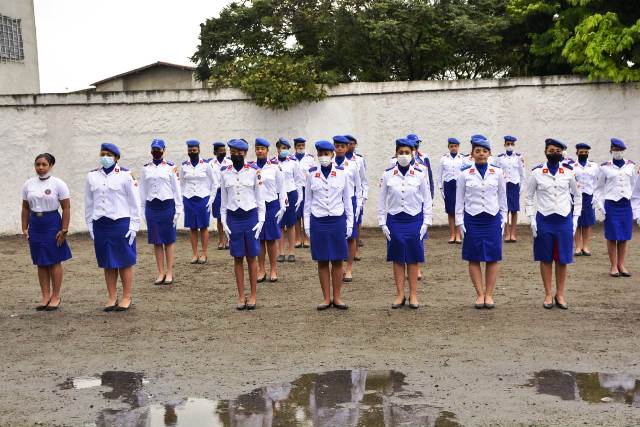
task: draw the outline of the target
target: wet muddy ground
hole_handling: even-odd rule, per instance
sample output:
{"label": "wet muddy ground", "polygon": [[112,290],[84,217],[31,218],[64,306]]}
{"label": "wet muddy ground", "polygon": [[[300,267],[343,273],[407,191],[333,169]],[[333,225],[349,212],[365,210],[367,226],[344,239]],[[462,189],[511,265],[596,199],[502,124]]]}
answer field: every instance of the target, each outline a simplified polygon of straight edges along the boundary
{"label": "wet muddy ground", "polygon": [[155,268],[151,248],[140,241],[139,264],[135,274],[134,309],[126,313],[102,313],[106,295],[101,271],[97,269],[90,240],[81,234],[69,237],[75,259],[67,263],[61,311],[48,313],[34,311],[39,293],[34,266],[30,265],[27,246],[15,237],[0,238],[0,365],[0,425],[144,425],[157,426],[274,425],[365,426],[422,425],[640,425],[640,256],[632,241],[628,265],[632,278],[610,278],[601,227],[596,230],[590,258],[581,257],[570,267],[568,293],[569,311],[545,310],[537,263],[533,263],[529,233],[522,227],[520,243],[505,245],[505,259],[498,285],[495,311],[473,309],[474,293],[457,245],[447,245],[445,229],[434,229],[426,246],[427,260],[420,289],[420,310],[390,310],[394,292],[390,266],[385,261],[385,240],[376,229],[364,232],[363,260],[355,264],[354,282],[345,286],[344,299],[351,307],[347,312],[314,310],[321,297],[315,268],[307,251],[299,250],[297,263],[280,264],[280,282],[260,285],[257,311],[237,313],[232,265],[228,252],[211,250],[208,265],[191,265],[186,234],[179,237],[175,285],[168,287],[153,286]]}

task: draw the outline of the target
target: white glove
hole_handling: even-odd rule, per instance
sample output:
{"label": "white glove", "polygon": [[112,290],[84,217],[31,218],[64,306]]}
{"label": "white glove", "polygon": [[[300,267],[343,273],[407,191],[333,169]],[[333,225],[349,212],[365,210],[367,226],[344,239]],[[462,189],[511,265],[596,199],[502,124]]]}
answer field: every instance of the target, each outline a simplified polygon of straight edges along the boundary
{"label": "white glove", "polygon": [[391,237],[391,234],[389,228],[384,224],[380,226],[384,235],[387,240],[390,241]]}
{"label": "white glove", "polygon": [[176,212],[174,215],[173,222],[173,227],[175,228],[177,227],[178,219],[180,214]]}
{"label": "white glove", "polygon": [[286,211],[286,209],[282,208],[276,213],[275,218],[277,223],[279,224],[281,221]]}
{"label": "white glove", "polygon": [[425,237],[427,233],[428,226],[427,224],[423,224],[420,229],[420,240],[424,240]]}
{"label": "white glove", "polygon": [[637,223],[640,227],[640,218],[637,219]]}
{"label": "white glove", "polygon": [[260,234],[264,224],[264,221],[259,221],[252,229],[255,233],[255,239],[259,239]]}
{"label": "white glove", "polygon": [[533,237],[536,238],[537,236],[537,223],[535,217],[530,217],[531,227]]}
{"label": "white glove", "polygon": [[465,237],[464,236],[466,233],[466,229],[464,225],[465,224],[461,224],[459,227],[461,235],[461,237]]}
{"label": "white glove", "polygon": [[305,234],[308,236],[310,236],[310,229],[308,228],[303,229],[305,230]]}
{"label": "white glove", "polygon": [[131,247],[135,241],[135,240],[137,233],[136,231],[130,229],[125,235],[125,238],[128,238],[128,242]]}
{"label": "white glove", "polygon": [[[95,239],[93,228],[93,224],[92,221],[88,226],[88,230],[91,238],[92,240],[96,240]],[[640,222],[639,223],[640,225]]]}
{"label": "white glove", "polygon": [[598,205],[598,209],[602,212],[603,216],[603,222],[606,217],[606,213],[604,205],[604,203],[599,203]]}
{"label": "white glove", "polygon": [[297,212],[303,200],[303,198],[302,197],[298,197],[298,198],[295,205],[295,211]]}
{"label": "white glove", "polygon": [[348,225],[346,231],[346,237],[347,239],[351,238],[353,231],[353,227],[352,225]]}
{"label": "white glove", "polygon": [[362,206],[360,205],[359,204],[356,208],[354,215],[354,218],[357,220],[359,216],[361,211],[362,211]]}
{"label": "white glove", "polygon": [[506,224],[507,223],[503,221],[501,224],[501,235],[505,234],[504,233],[504,231]]}
{"label": "white glove", "polygon": [[207,205],[207,213],[210,214],[211,214],[212,206],[212,204],[210,203],[208,204]]}
{"label": "white glove", "polygon": [[231,232],[231,231],[226,222],[227,221],[222,222],[223,225],[223,229],[225,234],[227,238],[227,240],[230,240]]}
{"label": "white glove", "polygon": [[575,234],[577,229],[578,223],[578,218],[579,217],[575,216],[573,218],[573,234]]}

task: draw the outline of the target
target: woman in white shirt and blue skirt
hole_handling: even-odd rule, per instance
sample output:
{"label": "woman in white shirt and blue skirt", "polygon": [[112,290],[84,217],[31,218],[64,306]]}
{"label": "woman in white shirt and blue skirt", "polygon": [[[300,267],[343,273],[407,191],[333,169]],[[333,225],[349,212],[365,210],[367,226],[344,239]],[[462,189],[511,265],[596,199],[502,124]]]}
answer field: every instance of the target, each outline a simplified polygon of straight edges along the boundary
{"label": "woman in white shirt and blue skirt", "polygon": [[[508,213],[506,182],[503,170],[497,166],[487,163],[492,151],[488,140],[473,139],[471,153],[474,163],[463,167],[456,183],[456,226],[460,227],[463,236],[462,259],[469,262],[469,274],[477,294],[474,306],[478,309],[486,308],[491,309],[496,308],[493,295],[499,270],[499,263],[502,259],[502,236]],[[481,263],[485,262],[485,276],[483,281]]]}
{"label": "woman in white shirt and blue skirt", "polygon": [[322,140],[315,143],[320,167],[313,167],[309,170],[305,187],[304,225],[306,234],[310,237],[312,259],[318,263],[318,273],[324,299],[316,308],[320,311],[333,307],[344,311],[349,307],[341,300],[341,291],[343,275],[343,261],[348,257],[347,240],[352,234],[354,218],[352,203],[352,188],[349,184],[347,173],[343,167],[336,165],[333,161],[334,147],[331,142]]}
{"label": "woman in white shirt and blue skirt", "polygon": [[[119,165],[120,149],[113,143],[102,143],[100,151],[100,163],[102,167],[88,173],[85,188],[85,217],[87,226],[93,240],[98,266],[103,269],[108,292],[108,301],[103,311],[127,311],[132,305],[133,266],[136,262],[136,237],[140,224],[140,199],[138,183],[129,170]],[[117,285],[118,275],[121,279],[123,288],[121,299],[117,299]]]}
{"label": "woman in white shirt and blue skirt", "polygon": [[212,217],[216,219],[216,224],[218,235],[218,250],[229,249],[228,242],[220,218],[220,206],[221,198],[219,184],[219,174],[222,167],[230,165],[232,163],[226,154],[226,144],[223,142],[214,142],[213,147],[214,157],[210,161],[213,172],[214,179],[215,197],[212,206]]}
{"label": "woman in white shirt and blue skirt", "polygon": [[[540,271],[545,291],[544,308],[551,309],[555,306],[562,309],[568,308],[564,295],[567,269],[567,265],[573,262],[573,240],[582,208],[582,194],[578,186],[572,166],[563,162],[563,152],[568,147],[559,140],[549,138],[545,140],[545,154],[548,161],[535,167],[526,186],[525,210],[530,219],[533,238],[534,261],[540,261]],[[556,294],[552,294],[552,275],[555,262]]]}
{"label": "woman in white shirt and blue skirt", "polygon": [[[279,252],[278,261],[282,262],[286,261],[291,262],[295,262],[295,251],[296,241],[295,226],[297,219],[296,212],[303,200],[302,190],[304,186],[304,177],[299,162],[290,153],[291,145],[285,138],[279,138],[276,144],[278,152],[277,160],[283,175],[284,188],[288,202],[286,209],[280,223],[282,230],[282,236],[279,242]],[[288,243],[286,259],[285,256],[285,239]]]}
{"label": "woman in white shirt and blue skirt", "polygon": [[251,163],[259,168],[262,196],[265,203],[265,223],[259,236],[260,244],[260,253],[258,259],[258,284],[266,281],[266,270],[265,265],[266,257],[268,253],[270,265],[270,274],[269,281],[273,283],[278,281],[277,258],[277,244],[281,236],[280,222],[285,213],[287,203],[286,192],[284,188],[284,179],[277,160],[268,160],[270,142],[263,138],[255,138],[255,145],[256,161]]}
{"label": "woman in white shirt and blue skirt", "polygon": [[419,269],[419,265],[425,261],[424,252],[424,240],[427,236],[427,228],[432,222],[432,202],[427,171],[425,167],[413,161],[412,149],[414,142],[405,138],[396,140],[396,153],[397,163],[385,171],[382,178],[378,214],[378,221],[387,240],[387,261],[393,262],[393,271],[397,292],[396,298],[391,307],[395,309],[400,308],[406,304],[404,284],[406,275],[409,285],[409,307],[413,309],[419,308],[419,303],[417,297],[417,288]]}
{"label": "woman in white shirt and blue skirt", "polygon": [[632,239],[633,219],[633,214],[630,200],[637,176],[634,162],[624,159],[624,154],[627,146],[620,139],[612,138],[610,148],[612,159],[600,165],[598,181],[594,197],[599,208],[605,216],[604,223],[604,231],[610,262],[610,277],[627,277],[631,276],[626,268],[625,263],[627,248],[627,242]]}
{"label": "woman in white shirt and blue skirt", "polygon": [[[245,159],[248,149],[248,143],[242,139],[232,139],[228,144],[231,154],[232,165],[225,167],[220,173],[221,203],[221,218],[225,232],[228,236],[231,256],[234,257],[234,268],[239,300],[236,309],[241,310],[252,310],[256,308],[257,292],[257,265],[256,258],[260,252],[259,237],[265,222],[265,205],[260,188],[261,184],[261,177],[257,165],[247,163]],[[243,262],[246,257],[250,284],[250,292],[249,297],[245,299],[244,282],[244,269]]]}
{"label": "woman in white shirt and blue skirt", "polygon": [[154,139],[151,144],[152,161],[144,165],[139,182],[140,186],[141,209],[146,220],[148,232],[148,243],[154,245],[154,250],[158,271],[154,285],[172,285],[174,278],[173,270],[174,264],[174,244],[176,240],[176,228],[179,215],[182,213],[183,207],[177,168],[173,162],[164,159],[165,147],[164,140]]}
{"label": "woman in white shirt and blue skirt", "polygon": [[[61,305],[61,289],[63,278],[62,262],[71,259],[72,255],[66,239],[70,220],[70,195],[68,187],[61,179],[51,176],[51,171],[56,162],[54,156],[48,153],[43,153],[35,157],[34,165],[37,176],[26,181],[22,189],[22,211],[21,218],[23,235],[29,244],[32,261],[38,268],[38,277],[41,289],[41,301],[35,310],[42,311],[56,311]],[[58,211],[62,207],[62,217]]]}
{"label": "woman in white shirt and blue skirt", "polygon": [[578,220],[578,227],[574,236],[575,250],[574,256],[591,256],[590,246],[591,232],[591,228],[596,222],[596,218],[593,200],[594,193],[597,183],[599,172],[599,165],[592,161],[588,160],[589,154],[591,147],[585,143],[578,143],[576,146],[577,161],[571,164],[576,174],[576,179],[582,193],[582,207],[581,214]]}
{"label": "woman in white shirt and blue skirt", "polygon": [[[184,226],[190,229],[190,241],[192,249],[192,255],[191,264],[205,264],[208,259],[207,253],[208,247],[210,218],[215,191],[215,181],[209,159],[203,159],[200,155],[200,143],[196,140],[188,140],[186,142],[189,159],[182,162],[179,175],[184,208]],[[198,237],[200,237],[202,248],[201,254],[198,253]]]}

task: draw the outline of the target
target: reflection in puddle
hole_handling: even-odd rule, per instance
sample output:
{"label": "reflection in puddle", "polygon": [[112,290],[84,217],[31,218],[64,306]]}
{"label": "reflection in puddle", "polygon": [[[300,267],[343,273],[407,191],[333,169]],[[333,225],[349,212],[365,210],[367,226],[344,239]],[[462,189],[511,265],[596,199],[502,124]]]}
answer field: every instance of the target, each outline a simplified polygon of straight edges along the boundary
{"label": "reflection in puddle", "polygon": [[265,386],[231,400],[213,400],[197,398],[189,398],[158,404],[146,405],[146,395],[142,389],[142,375],[130,373],[128,378],[124,378],[121,372],[117,382],[114,377],[107,385],[103,374],[101,385],[112,387],[112,391],[103,394],[107,399],[117,399],[130,405],[129,410],[103,410],[95,421],[98,426],[284,426],[424,426],[448,427],[459,426],[454,414],[426,404],[420,392],[407,392],[403,390],[405,375],[395,371],[368,371],[358,369],[307,374],[288,384]]}
{"label": "reflection in puddle", "polygon": [[582,400],[590,403],[613,402],[623,403],[636,407],[640,407],[640,381],[631,376],[624,374],[586,373],[578,373],[570,371],[550,370],[545,370],[536,373],[529,384],[536,387],[538,393],[556,396],[564,400]]}

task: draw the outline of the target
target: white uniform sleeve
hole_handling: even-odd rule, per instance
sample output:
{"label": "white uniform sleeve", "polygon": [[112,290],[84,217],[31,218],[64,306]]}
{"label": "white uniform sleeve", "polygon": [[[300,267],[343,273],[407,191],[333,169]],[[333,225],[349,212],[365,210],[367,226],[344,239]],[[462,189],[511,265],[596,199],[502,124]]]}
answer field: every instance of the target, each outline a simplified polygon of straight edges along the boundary
{"label": "white uniform sleeve", "polygon": [[573,197],[573,214],[574,218],[578,218],[581,214],[582,208],[582,192],[580,187],[576,179],[575,172],[572,172],[570,183],[570,190]]}
{"label": "white uniform sleeve", "polygon": [[353,195],[353,191],[350,186],[348,182],[348,178],[345,172],[343,175],[345,180],[345,184],[343,190],[343,199],[344,207],[346,215],[346,222],[348,227],[353,223],[354,219],[354,215],[353,206],[351,202],[351,199]]}
{"label": "white uniform sleeve", "polygon": [[369,189],[368,181],[366,175],[366,169],[365,165],[364,158],[360,157],[359,166],[360,179],[362,187],[363,201],[363,203],[368,199],[368,195]]}
{"label": "white uniform sleeve", "polygon": [[262,195],[261,187],[262,183],[256,170],[254,185],[254,196],[256,201],[258,212],[258,222],[265,222],[266,208],[265,202]]}
{"label": "white uniform sleeve", "polygon": [[421,182],[420,186],[420,190],[423,196],[423,225],[432,225],[432,204],[433,206],[431,195],[428,176],[427,171],[425,165],[424,178]]}
{"label": "white uniform sleeve", "polygon": [[360,175],[358,170],[353,170],[355,188],[350,190],[353,192],[355,191],[356,201],[356,206],[361,208],[363,203],[363,197],[362,184],[360,179]]}
{"label": "white uniform sleeve", "polygon": [[171,183],[173,191],[175,206],[177,214],[182,214],[184,210],[183,205],[181,187],[179,180],[178,174],[178,170],[177,166],[172,169],[170,179],[171,177]]}
{"label": "white uniform sleeve", "polygon": [[508,206],[506,190],[506,180],[504,172],[499,174],[498,187],[498,197],[499,211],[501,216],[502,224],[504,224],[507,222],[508,212]]}
{"label": "white uniform sleeve", "polygon": [[521,187],[522,189],[525,185],[525,168],[524,159],[521,155],[520,157],[520,161],[518,163],[518,170],[520,177],[520,181]]}
{"label": "white uniform sleeve", "polygon": [[635,183],[632,190],[631,200],[631,204],[633,212],[633,218],[637,220],[640,216],[640,179],[636,178]]}
{"label": "white uniform sleeve", "polygon": [[70,198],[70,191],[67,184],[63,181],[61,179],[57,179],[57,186],[58,200],[65,200]]}
{"label": "white uniform sleeve", "polygon": [[209,180],[209,196],[208,207],[210,211],[211,209],[212,204],[213,205],[215,199],[216,191],[216,187],[215,183],[216,179],[214,175],[212,163],[207,163],[207,166],[206,173]]}
{"label": "white uniform sleeve", "polygon": [[606,180],[605,172],[603,167],[600,167],[596,176],[596,185],[594,191],[592,206],[599,208],[604,213],[604,191]]}
{"label": "white uniform sleeve", "polygon": [[23,185],[21,192],[22,196],[22,200],[27,201],[28,199],[28,189],[27,184],[29,181],[27,180]]}
{"label": "white uniform sleeve", "polygon": [[290,160],[295,164],[294,171],[294,178],[296,186],[296,189],[298,197],[298,203],[301,203],[303,196],[302,189],[305,187],[304,174],[299,162],[295,160]]}
{"label": "white uniform sleeve", "polygon": [[310,172],[307,176],[305,187],[305,200],[303,212],[303,223],[305,230],[310,230],[310,224],[311,208],[312,204],[313,194],[311,186],[312,179],[312,175]]}
{"label": "white uniform sleeve", "polygon": [[383,173],[381,180],[380,190],[378,204],[378,223],[381,227],[386,224],[387,210],[387,193],[388,189],[387,182],[387,174]]}
{"label": "white uniform sleeve", "polygon": [[146,167],[143,166],[140,177],[139,182],[138,180],[139,185],[140,203],[141,212],[143,215],[145,211],[146,201],[146,186],[145,182],[146,178]]}
{"label": "white uniform sleeve", "polygon": [[220,170],[222,166],[218,164],[212,164],[212,173],[213,181],[212,196],[215,200],[215,196],[217,192],[220,187],[220,174],[221,174]]}
{"label": "white uniform sleeve", "polygon": [[227,201],[228,197],[227,193],[227,189],[225,185],[225,180],[224,175],[220,172],[220,180],[221,198],[220,215],[220,219],[222,224],[226,224],[227,212]]}
{"label": "white uniform sleeve", "polygon": [[141,218],[140,200],[140,196],[139,187],[138,183],[129,171],[129,179],[127,183],[127,193],[130,212],[130,222],[129,229],[135,231],[139,231]]}
{"label": "white uniform sleeve", "polygon": [[443,158],[441,158],[439,164],[439,170],[437,176],[437,180],[438,186],[442,193],[443,188],[443,184],[444,166],[444,162]]}
{"label": "white uniform sleeve", "polygon": [[532,173],[528,181],[526,186],[525,199],[525,211],[526,215],[533,218],[536,214],[535,202],[535,198],[537,190],[537,181],[535,177],[535,173]]}
{"label": "white uniform sleeve", "polygon": [[455,214],[455,225],[459,226],[463,225],[464,221],[464,216],[466,184],[466,175],[463,171],[458,177],[456,181],[456,191]]}
{"label": "white uniform sleeve", "polygon": [[182,164],[181,162],[179,172],[180,180],[180,184],[181,194],[184,194],[185,192],[186,181],[185,179],[184,168]]}
{"label": "white uniform sleeve", "polygon": [[91,188],[90,179],[90,174],[88,174],[85,181],[84,199],[85,209],[85,221],[89,230],[93,230],[92,222],[94,206],[93,199],[93,193]]}
{"label": "white uniform sleeve", "polygon": [[280,209],[286,209],[288,202],[287,198],[287,194],[285,190],[284,180],[284,176],[279,166],[274,166],[276,169],[275,175],[276,187],[276,192],[277,190],[280,205]]}

